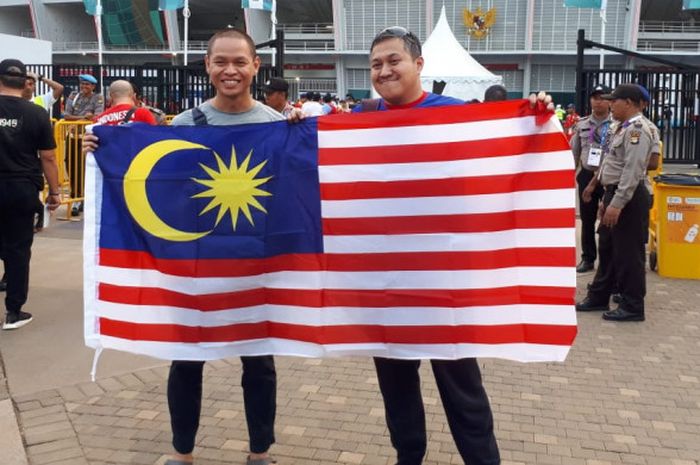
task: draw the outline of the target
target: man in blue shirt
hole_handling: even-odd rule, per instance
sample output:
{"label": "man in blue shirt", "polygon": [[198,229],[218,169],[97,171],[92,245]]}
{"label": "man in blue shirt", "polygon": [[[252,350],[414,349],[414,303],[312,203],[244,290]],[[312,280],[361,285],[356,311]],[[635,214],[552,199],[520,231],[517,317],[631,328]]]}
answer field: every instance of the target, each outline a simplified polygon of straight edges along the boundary
{"label": "man in blue shirt", "polygon": [[[500,456],[493,429],[493,418],[487,395],[482,383],[481,374],[475,357],[456,360],[430,360],[452,435],[460,454],[466,465],[494,465],[500,463]],[[372,42],[370,53],[371,79],[373,86],[382,98],[370,109],[365,104],[356,106],[353,111],[386,110],[465,104],[462,100],[423,91],[419,77],[424,64],[420,41],[414,34],[401,27],[390,27],[379,33]],[[425,415],[421,394],[419,372],[420,360],[406,360],[374,357],[380,389],[384,400],[386,417],[392,444],[397,451],[397,465],[421,465],[427,446]]]}

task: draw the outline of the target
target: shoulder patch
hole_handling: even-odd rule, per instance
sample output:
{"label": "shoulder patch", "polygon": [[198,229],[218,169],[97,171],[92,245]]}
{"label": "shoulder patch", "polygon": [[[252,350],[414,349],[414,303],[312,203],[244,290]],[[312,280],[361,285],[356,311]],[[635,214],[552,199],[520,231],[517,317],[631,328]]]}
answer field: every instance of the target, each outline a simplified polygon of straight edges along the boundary
{"label": "shoulder patch", "polygon": [[631,130],[629,135],[631,144],[638,144],[640,139],[641,134],[640,131],[636,130]]}

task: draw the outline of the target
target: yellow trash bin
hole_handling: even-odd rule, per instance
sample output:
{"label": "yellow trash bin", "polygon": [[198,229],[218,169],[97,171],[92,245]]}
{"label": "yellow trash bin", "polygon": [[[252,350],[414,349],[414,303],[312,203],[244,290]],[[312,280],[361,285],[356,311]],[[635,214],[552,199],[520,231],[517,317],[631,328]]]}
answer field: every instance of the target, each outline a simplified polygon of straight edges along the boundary
{"label": "yellow trash bin", "polygon": [[663,174],[655,178],[658,198],[657,202],[658,212],[657,216],[656,253],[658,264],[658,273],[663,276],[677,278],[700,279],[700,176],[681,174]]}

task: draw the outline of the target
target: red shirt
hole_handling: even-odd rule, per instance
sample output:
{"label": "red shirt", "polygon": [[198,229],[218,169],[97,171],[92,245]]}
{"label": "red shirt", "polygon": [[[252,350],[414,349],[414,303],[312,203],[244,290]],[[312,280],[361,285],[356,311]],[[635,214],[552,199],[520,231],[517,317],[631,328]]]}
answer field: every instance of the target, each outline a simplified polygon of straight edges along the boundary
{"label": "red shirt", "polygon": [[[133,105],[127,104],[119,104],[108,109],[96,117],[96,123],[103,125],[117,125],[122,122]],[[129,122],[142,122],[153,125],[156,125],[156,121],[154,117],[148,109],[140,107],[135,110],[130,119]]]}

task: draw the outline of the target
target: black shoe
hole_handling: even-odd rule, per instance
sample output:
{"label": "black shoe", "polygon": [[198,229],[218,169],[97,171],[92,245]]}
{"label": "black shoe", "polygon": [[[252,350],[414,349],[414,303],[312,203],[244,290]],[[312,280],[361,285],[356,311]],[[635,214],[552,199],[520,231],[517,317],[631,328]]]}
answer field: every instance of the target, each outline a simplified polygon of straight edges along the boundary
{"label": "black shoe", "polygon": [[584,273],[590,271],[594,269],[594,263],[585,261],[586,260],[581,260],[581,262],[577,265],[576,270],[577,273]]}
{"label": "black shoe", "polygon": [[26,312],[20,312],[16,313],[7,313],[3,326],[3,330],[10,330],[17,329],[31,322],[33,318],[32,319],[32,315]]}
{"label": "black shoe", "polygon": [[622,302],[622,298],[621,294],[617,293],[616,293],[612,295],[612,301],[615,303],[619,304]]}
{"label": "black shoe", "polygon": [[592,301],[588,296],[582,301],[576,304],[576,311],[584,312],[589,311],[608,311],[609,307],[607,303],[599,303]]}
{"label": "black shoe", "polygon": [[71,210],[71,216],[76,217],[80,215],[79,207],[77,206],[73,206]]}
{"label": "black shoe", "polygon": [[644,321],[645,317],[643,313],[633,312],[628,311],[622,308],[618,307],[617,309],[611,310],[603,313],[602,318],[609,321],[617,321],[621,322],[630,321]]}

